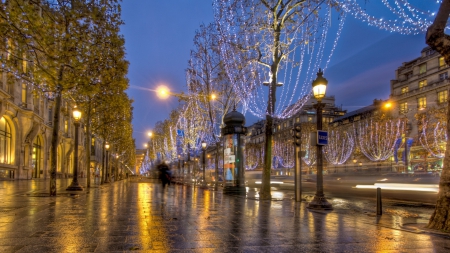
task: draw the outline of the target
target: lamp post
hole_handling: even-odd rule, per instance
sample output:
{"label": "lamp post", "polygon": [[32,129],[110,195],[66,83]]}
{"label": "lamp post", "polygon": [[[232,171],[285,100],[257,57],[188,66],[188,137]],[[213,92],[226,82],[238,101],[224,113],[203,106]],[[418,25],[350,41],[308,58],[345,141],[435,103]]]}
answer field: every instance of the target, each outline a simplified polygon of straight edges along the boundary
{"label": "lamp post", "polygon": [[177,178],[178,180],[178,178],[181,174],[181,167],[180,160],[181,156],[179,154],[178,157],[178,169],[177,167],[178,170],[177,175],[178,173]]}
{"label": "lamp post", "polygon": [[74,167],[73,178],[72,182],[66,190],[69,191],[81,191],[84,189],[79,185],[78,180],[78,132],[79,124],[81,117],[81,111],[78,110],[76,106],[73,110],[73,116],[75,129],[74,144]]}
{"label": "lamp post", "polygon": [[106,168],[105,183],[109,183],[110,182],[109,173],[108,161],[109,151],[110,146],[109,143],[106,142],[105,146],[106,152]]}
{"label": "lamp post", "polygon": [[119,156],[117,153],[115,157],[116,159],[116,165],[115,172],[114,181],[118,181],[119,179]]}
{"label": "lamp post", "polygon": [[[332,209],[332,205],[327,201],[323,192],[323,161],[322,146],[317,144],[317,176],[316,193],[313,200],[308,204],[308,208],[313,209]],[[317,111],[317,119],[316,117],[317,125],[317,131],[322,130],[322,111],[325,105],[320,101],[325,97],[328,81],[323,77],[323,73],[320,68],[317,74],[317,78],[312,82],[313,94],[317,101],[317,104],[314,105]]]}
{"label": "lamp post", "polygon": [[204,140],[201,144],[202,146],[202,158],[203,174],[203,179],[202,186],[206,186],[206,173],[205,166],[206,160],[205,162],[206,158],[205,153],[206,152],[207,144]]}

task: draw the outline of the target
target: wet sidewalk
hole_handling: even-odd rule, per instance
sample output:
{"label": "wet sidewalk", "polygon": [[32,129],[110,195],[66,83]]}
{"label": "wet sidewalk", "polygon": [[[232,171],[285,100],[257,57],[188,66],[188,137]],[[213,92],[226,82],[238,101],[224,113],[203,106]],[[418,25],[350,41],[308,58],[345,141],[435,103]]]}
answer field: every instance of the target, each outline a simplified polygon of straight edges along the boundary
{"label": "wet sidewalk", "polygon": [[305,203],[296,203],[287,197],[276,201],[260,201],[252,197],[223,195],[220,191],[206,190],[184,185],[172,185],[163,192],[160,185],[145,179],[134,178],[99,186],[74,195],[64,190],[68,182],[64,181],[59,182],[58,197],[46,197],[48,181],[40,181],[0,182],[0,252],[450,252],[450,235],[423,230],[424,219],[411,219],[385,214],[381,218],[371,214],[360,213],[339,207],[339,203],[334,203],[335,211],[307,211]]}

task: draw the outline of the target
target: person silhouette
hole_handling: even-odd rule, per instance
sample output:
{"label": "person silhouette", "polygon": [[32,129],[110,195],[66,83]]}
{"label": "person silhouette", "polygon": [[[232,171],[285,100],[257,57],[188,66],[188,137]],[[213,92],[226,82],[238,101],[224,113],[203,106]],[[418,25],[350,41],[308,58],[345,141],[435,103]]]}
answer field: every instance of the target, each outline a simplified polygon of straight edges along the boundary
{"label": "person silhouette", "polygon": [[162,162],[162,163],[158,165],[159,177],[161,181],[162,185],[162,186],[163,192],[167,183],[170,185],[171,176],[170,178],[170,170],[168,166],[165,162]]}

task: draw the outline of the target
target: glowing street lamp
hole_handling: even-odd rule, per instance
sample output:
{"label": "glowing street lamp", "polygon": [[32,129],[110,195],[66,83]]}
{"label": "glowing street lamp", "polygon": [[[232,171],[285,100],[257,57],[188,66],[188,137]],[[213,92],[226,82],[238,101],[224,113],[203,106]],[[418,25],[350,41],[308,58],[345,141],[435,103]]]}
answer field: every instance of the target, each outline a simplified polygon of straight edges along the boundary
{"label": "glowing street lamp", "polygon": [[79,183],[78,182],[78,131],[80,123],[81,117],[81,110],[80,112],[76,106],[75,106],[73,110],[73,116],[75,129],[74,144],[74,169],[72,183],[68,186],[67,191],[82,191],[83,189]]}
{"label": "glowing street lamp", "polygon": [[[308,208],[313,209],[332,209],[332,205],[327,201],[323,192],[323,162],[322,145],[317,145],[317,176],[316,193],[313,200],[308,204]],[[313,94],[317,101],[317,104],[314,105],[317,111],[317,115],[316,119],[317,123],[317,131],[322,130],[322,112],[325,105],[320,101],[325,97],[328,81],[323,77],[323,73],[320,68],[317,74],[317,78],[312,82]]]}
{"label": "glowing street lamp", "polygon": [[206,152],[207,144],[204,140],[201,144],[202,148],[203,157],[202,158],[203,174],[203,183],[202,183],[205,187],[206,185],[206,173],[205,166],[206,160],[205,162],[206,158],[205,153]]}
{"label": "glowing street lamp", "polygon": [[108,156],[109,156],[108,152],[109,152],[110,145],[107,141],[105,145],[106,153],[106,172],[105,179],[104,183],[108,183],[110,182],[109,175],[108,160]]}
{"label": "glowing street lamp", "polygon": [[166,99],[171,95],[170,90],[167,86],[161,85],[159,86],[158,86],[156,90],[157,96],[161,99]]}

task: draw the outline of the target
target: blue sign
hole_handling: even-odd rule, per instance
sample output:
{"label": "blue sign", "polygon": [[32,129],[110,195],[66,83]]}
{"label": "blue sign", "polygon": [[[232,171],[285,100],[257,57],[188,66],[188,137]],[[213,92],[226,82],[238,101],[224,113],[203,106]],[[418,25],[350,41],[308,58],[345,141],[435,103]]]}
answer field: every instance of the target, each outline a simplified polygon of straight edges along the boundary
{"label": "blue sign", "polygon": [[328,133],[329,132],[325,131],[318,130],[317,133],[317,145],[327,145],[328,143]]}

